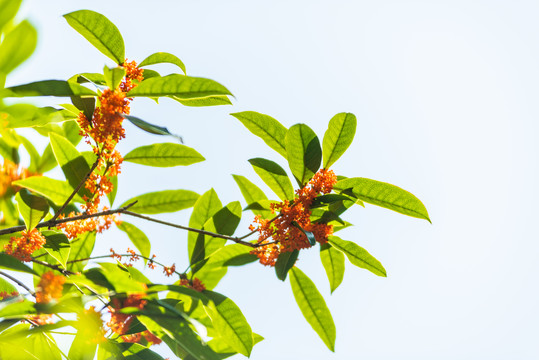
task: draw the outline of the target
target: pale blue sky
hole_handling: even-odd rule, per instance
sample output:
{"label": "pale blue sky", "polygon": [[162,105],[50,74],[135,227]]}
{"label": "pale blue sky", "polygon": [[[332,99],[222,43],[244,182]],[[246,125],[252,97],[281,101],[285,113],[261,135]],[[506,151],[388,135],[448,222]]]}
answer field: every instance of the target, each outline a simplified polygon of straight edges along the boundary
{"label": "pale blue sky", "polygon": [[[427,206],[434,225],[372,206],[351,211],[346,218],[357,226],[341,232],[344,239],[356,241],[383,262],[389,278],[380,278],[348,264],[344,282],[332,296],[316,250],[302,252],[298,264],[315,282],[327,300],[337,327],[336,353],[329,352],[303,319],[287,284],[276,280],[273,270],[256,264],[230,271],[217,290],[231,297],[243,310],[253,329],[267,338],[253,349],[252,359],[460,359],[538,359],[539,320],[537,283],[539,251],[537,228],[538,172],[539,22],[539,3],[530,1],[158,1],[25,1],[24,12],[40,30],[37,53],[8,79],[8,85],[49,78],[65,79],[78,72],[100,71],[108,60],[67,25],[61,14],[86,7],[104,14],[118,26],[125,38],[128,57],[139,61],[156,50],[174,53],[185,62],[189,74],[212,78],[227,86],[237,98],[233,106],[214,108],[186,108],[165,99],[159,107],[147,99],[133,103],[132,114],[165,126],[203,154],[208,161],[186,168],[152,169],[125,163],[118,201],[156,189],[190,189],[201,193],[213,186],[224,203],[242,198],[230,174],[243,174],[261,185],[246,159],[263,156],[286,164],[257,138],[250,134],[228,113],[249,110],[270,114],[287,126],[300,122],[308,123],[321,137],[332,115],[346,110],[358,116],[358,132],[349,152],[333,167],[338,173],[349,176],[362,176],[396,184],[416,194]],[[186,233],[133,221],[151,234],[155,253],[165,262],[185,267]],[[120,144],[122,152],[158,140],[129,127],[127,139]],[[129,245],[123,234],[113,230],[98,241],[102,253],[112,246],[120,250]],[[161,217],[187,224],[188,211]],[[247,227],[251,214],[245,212],[242,226]],[[163,73],[174,69],[161,67]]]}

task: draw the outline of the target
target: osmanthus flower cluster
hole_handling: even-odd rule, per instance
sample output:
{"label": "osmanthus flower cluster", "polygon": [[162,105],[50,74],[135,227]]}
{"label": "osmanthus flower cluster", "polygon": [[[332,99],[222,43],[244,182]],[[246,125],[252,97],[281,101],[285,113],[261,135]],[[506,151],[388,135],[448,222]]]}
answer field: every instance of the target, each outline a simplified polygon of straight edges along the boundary
{"label": "osmanthus flower cluster", "polygon": [[[288,128],[270,116],[251,111],[231,114],[283,158],[290,171],[270,159],[255,158],[249,160],[255,172],[276,196],[268,196],[245,176],[233,175],[247,205],[234,201],[224,205],[213,188],[200,194],[186,189],[160,190],[143,193],[114,205],[122,166],[127,162],[152,167],[188,166],[206,160],[195,149],[182,144],[167,128],[132,116],[130,106],[137,97],[171,100],[192,107],[231,105],[229,89],[210,79],[188,76],[181,60],[170,53],[158,52],[137,63],[126,59],[123,39],[118,29],[104,16],[88,9],[65,14],[66,22],[115,64],[99,73],[80,73],[67,80],[48,80],[0,89],[0,152],[4,157],[0,171],[0,243],[4,252],[0,252],[0,343],[14,344],[35,358],[72,359],[162,358],[152,345],[167,346],[179,358],[218,360],[238,353],[248,357],[261,336],[255,333],[238,306],[230,298],[214,290],[229,268],[257,262],[274,268],[278,280],[289,280],[295,299],[305,317],[331,351],[335,347],[335,326],[328,308],[313,282],[296,265],[299,256],[310,256],[317,247],[332,293],[343,280],[345,259],[380,276],[387,276],[381,263],[357,244],[334,235],[351,224],[341,217],[352,205],[369,203],[430,221],[425,207],[415,196],[393,185],[365,178],[337,176],[334,165],[352,143],[357,124],[354,114],[339,113],[330,120],[322,142],[309,126],[299,123]],[[148,236],[142,227],[125,221],[126,216],[188,232],[186,258],[181,258],[176,246],[181,237]],[[28,104],[4,105],[3,97],[60,97],[61,110],[53,106],[39,107]],[[174,140],[139,146],[126,138],[125,126],[133,125],[151,135]],[[48,137],[49,144],[40,152],[16,130],[31,127]],[[187,226],[152,217],[158,214],[192,209]],[[69,351],[61,351],[49,329],[74,335]],[[114,226],[118,232],[109,232],[110,254],[100,254],[102,240],[95,235]],[[163,63],[176,65],[182,72],[163,76],[149,67]],[[251,210],[255,216],[249,229],[240,226],[244,211]],[[119,241],[128,240],[133,244],[122,255],[114,251]],[[145,179],[122,179],[140,189],[148,187]],[[47,172],[58,166],[66,180],[47,177]],[[0,358],[14,358],[9,346],[0,346]],[[121,140],[134,149],[121,155],[117,146]],[[20,280],[15,272],[24,272],[33,279],[27,283]],[[166,265],[155,254],[173,256]],[[13,331],[22,335],[20,342],[11,342]],[[9,37],[0,25],[0,43]],[[17,10],[19,0],[6,0]],[[18,159],[29,159],[29,164],[19,165]],[[189,170],[183,170],[181,176],[189,178]]]}

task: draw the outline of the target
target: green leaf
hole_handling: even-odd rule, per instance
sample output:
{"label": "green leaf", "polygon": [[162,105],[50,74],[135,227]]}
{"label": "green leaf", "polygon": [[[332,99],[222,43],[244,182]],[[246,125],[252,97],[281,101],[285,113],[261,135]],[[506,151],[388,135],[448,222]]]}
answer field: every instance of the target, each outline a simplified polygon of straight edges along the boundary
{"label": "green leaf", "polygon": [[[51,132],[49,133],[50,143],[56,159],[62,170],[67,180],[73,189],[76,189],[79,185],[86,177],[90,170],[90,167],[84,157],[66,138]],[[80,196],[86,196],[90,198],[92,194],[89,190],[82,186],[78,192]]]}
{"label": "green leaf", "polygon": [[214,96],[210,96],[202,98],[187,99],[183,99],[172,96],[172,98],[180,103],[185,106],[194,107],[218,106],[221,105],[232,105],[232,103],[228,97],[224,95],[218,95]]}
{"label": "green leaf", "polygon": [[271,148],[276,151],[284,157],[287,158],[286,144],[285,141],[287,130],[279,121],[270,116],[252,111],[247,111],[243,112],[229,114],[238,119],[250,132],[259,137]]}
{"label": "green leaf", "polygon": [[344,195],[338,194],[327,194],[316,197],[315,199],[314,199],[310,207],[311,209],[325,206],[330,205],[344,201],[349,201],[352,199],[349,197]]}
{"label": "green leaf", "polygon": [[[267,198],[263,191],[253,183],[245,177],[240,175],[232,175],[240,190],[248,206],[261,200],[267,200]],[[256,215],[260,214],[264,217],[271,216],[271,211],[252,209],[253,213]]]}
{"label": "green leaf", "polygon": [[28,274],[38,275],[35,271],[14,257],[10,255],[4,253],[0,253],[0,268],[10,270],[21,272],[30,273]]}
{"label": "green leaf", "polygon": [[182,99],[202,98],[210,96],[221,95],[232,95],[229,90],[222,85],[213,80],[176,74],[172,74],[167,76],[151,78],[142,82],[135,88],[130,91],[127,95],[129,97],[143,96],[150,97],[173,96]]}
{"label": "green leaf", "polygon": [[146,290],[146,286],[143,284],[133,279],[128,271],[122,269],[119,265],[110,263],[100,263],[101,268],[99,270],[109,283],[113,286],[115,291],[119,293],[128,292],[142,292]]}
{"label": "green leaf", "polygon": [[[192,213],[189,220],[189,227],[198,229],[202,229],[205,223],[218,211],[222,208],[222,204],[215,190],[212,188],[206,192],[198,199],[194,205]],[[194,260],[193,255],[198,243],[200,248],[200,242],[204,243],[205,237],[201,234],[193,232],[188,232],[188,254],[190,260]],[[193,261],[197,262],[201,259]]]}
{"label": "green leaf", "polygon": [[15,197],[19,211],[27,227],[27,230],[31,230],[47,215],[49,211],[49,207],[48,203],[44,198],[30,194],[26,189],[22,189],[17,193]]}
{"label": "green leaf", "polygon": [[295,267],[290,270],[290,281],[293,293],[297,303],[306,320],[320,337],[330,350],[334,351],[336,336],[336,329],[330,312],[322,296],[314,284],[299,268]]}
{"label": "green leaf", "polygon": [[[53,179],[43,176],[35,176],[13,182],[12,184],[21,187],[26,188],[47,198],[57,205],[61,206],[68,198],[72,194],[73,189],[67,182]],[[84,203],[83,199],[78,195],[74,195],[73,201],[81,203]]]}
{"label": "green leaf", "polygon": [[41,233],[46,237],[47,241],[43,248],[55,259],[65,268],[67,268],[66,264],[69,257],[70,251],[71,249],[69,241],[64,233],[60,231],[45,230]]}
{"label": "green leaf", "polygon": [[123,117],[139,128],[149,133],[159,135],[166,135],[171,136],[177,138],[180,142],[184,142],[180,136],[170,133],[166,127],[161,127],[147,122],[139,118],[133,116],[122,114]]}
{"label": "green leaf", "polygon": [[[72,96],[71,100],[76,109],[82,111],[86,118],[87,119],[91,120],[93,118],[93,114],[95,109],[96,99],[93,97],[82,97]],[[79,112],[77,110],[76,114],[77,116]]]}
{"label": "green leaf", "polygon": [[97,349],[97,343],[88,339],[88,334],[84,333],[84,332],[79,330],[79,331],[75,337],[72,341],[68,354],[69,360],[93,360]]}
{"label": "green leaf", "polygon": [[302,232],[307,238],[311,246],[314,246],[316,243],[316,239],[313,233],[302,228],[296,221],[292,221],[291,224],[297,228],[302,231]]}
{"label": "green leaf", "polygon": [[0,112],[0,117],[4,118],[7,121],[6,128],[18,128],[43,126],[48,124],[61,122],[75,118],[71,113],[65,110],[58,110],[52,107],[46,107],[40,108],[30,104],[15,104],[1,109]]}
{"label": "green leaf", "polygon": [[289,129],[286,135],[285,141],[289,166],[299,185],[303,187],[319,169],[322,157],[322,152],[318,138],[314,132],[306,124],[296,124]]}
{"label": "green leaf", "polygon": [[339,181],[335,184],[334,189],[339,190],[351,189],[354,196],[365,202],[392,210],[408,216],[424,219],[431,222],[426,208],[418,198],[409,192],[391,184],[365,178],[356,177],[344,179]]}
{"label": "green leaf", "polygon": [[344,240],[336,236],[330,236],[328,239],[329,243],[336,249],[344,253],[352,264],[364,269],[368,270],[378,276],[387,277],[386,271],[381,263],[363,248],[353,242]]}
{"label": "green leaf", "polygon": [[297,260],[300,251],[296,249],[292,251],[283,252],[279,255],[275,264],[275,270],[278,280],[285,281],[288,273],[290,269],[294,266]]}
{"label": "green leaf", "polygon": [[76,83],[73,83],[61,80],[45,80],[6,88],[0,91],[0,97],[21,97],[44,96],[68,97],[75,96],[97,96],[97,94],[93,91]]}
{"label": "green leaf", "polygon": [[257,256],[249,253],[252,251],[252,248],[239,244],[232,244],[223,247],[211,255],[208,262],[208,265],[213,266],[225,267],[228,266],[241,266],[258,260]]}
{"label": "green leaf", "polygon": [[21,136],[19,137],[30,158],[30,164],[28,168],[29,173],[30,172],[36,172],[37,166],[40,160],[40,156],[33,144],[29,140],[22,136]]}
{"label": "green leaf", "polygon": [[291,199],[294,198],[294,192],[292,184],[285,170],[279,165],[273,161],[262,158],[254,158],[249,160],[248,160],[255,171],[261,178],[281,200]]}
{"label": "green leaf", "polygon": [[[122,220],[122,223],[116,227],[126,233],[133,244],[139,251],[142,256],[149,257],[151,250],[151,245],[150,241],[144,232],[135,226]],[[144,262],[146,265],[147,260],[144,258]]]}
{"label": "green leaf", "polygon": [[89,261],[81,261],[69,263],[69,261],[80,259],[84,259],[90,257],[93,251],[96,239],[96,232],[94,231],[92,232],[87,232],[81,235],[77,238],[71,241],[71,250],[69,256],[67,267],[67,270],[74,272],[81,272]]}
{"label": "green leaf", "polygon": [[147,193],[130,199],[122,204],[120,208],[137,201],[137,203],[128,209],[131,211],[142,214],[155,214],[173,212],[192,207],[200,196],[196,193],[188,190],[165,190],[161,191]]}
{"label": "green leaf", "polygon": [[68,81],[73,81],[79,83],[92,83],[95,85],[106,85],[106,83],[104,75],[100,73],[81,73],[75,75],[68,79]]}
{"label": "green leaf", "polygon": [[181,144],[171,143],[157,143],[157,144],[142,146],[131,151],[124,156],[124,161],[150,166],[160,167],[185,166],[206,160],[203,156],[194,149]]}
{"label": "green leaf", "polygon": [[221,338],[235,351],[245,356],[249,357],[253,347],[253,334],[251,328],[242,312],[239,308],[232,300],[221,294],[210,291],[204,291],[204,293],[211,301],[205,308]]}
{"label": "green leaf", "polygon": [[0,13],[0,32],[5,25],[14,18],[17,13],[22,2],[22,0],[0,0],[0,9],[3,9]]}
{"label": "green leaf", "polygon": [[333,293],[342,282],[344,277],[345,267],[345,258],[343,253],[335,249],[330,245],[326,243],[321,245],[320,250],[320,255],[321,261],[326,272],[330,285],[331,293]]}
{"label": "green leaf", "polygon": [[161,63],[168,63],[173,64],[177,66],[182,70],[185,75],[186,73],[186,69],[184,63],[176,56],[172,54],[164,52],[158,52],[149,56],[141,62],[138,66],[141,68],[150,65]]}
{"label": "green leaf", "polygon": [[111,192],[107,193],[107,197],[109,201],[111,207],[113,206],[117,192],[118,188],[118,177],[116,176],[111,176],[113,177],[109,177],[113,187]]}
{"label": "green leaf", "polygon": [[352,143],[356,131],[357,121],[355,115],[348,113],[339,113],[330,120],[328,127],[323,139],[323,165],[325,169],[327,169],[336,162]]}
{"label": "green leaf", "polygon": [[13,30],[6,34],[3,40],[0,44],[0,72],[8,74],[29,58],[36,48],[37,42],[37,31],[28,21],[24,20],[13,29]]}
{"label": "green leaf", "polygon": [[[17,288],[3,278],[0,278],[0,294],[3,292],[7,293],[9,295],[15,292],[17,292],[18,294]],[[5,299],[0,296],[0,300],[4,300]]]}
{"label": "green leaf", "polygon": [[106,83],[109,88],[114,90],[115,89],[119,86],[126,73],[126,70],[122,67],[108,68],[110,67],[105,66],[103,71]]}
{"label": "green leaf", "polygon": [[96,12],[88,10],[80,10],[64,15],[64,17],[70,25],[101,52],[108,57],[113,60],[118,64],[123,64],[125,57],[125,48],[123,39],[117,27],[104,16]]}

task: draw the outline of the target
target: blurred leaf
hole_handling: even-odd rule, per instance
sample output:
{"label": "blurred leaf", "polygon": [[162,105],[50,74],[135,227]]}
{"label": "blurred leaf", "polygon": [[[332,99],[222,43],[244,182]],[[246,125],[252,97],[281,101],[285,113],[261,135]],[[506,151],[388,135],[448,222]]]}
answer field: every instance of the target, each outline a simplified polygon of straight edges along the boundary
{"label": "blurred leaf", "polygon": [[52,107],[44,107],[40,108],[30,104],[19,104],[14,104],[0,110],[0,116],[4,118],[7,122],[6,127],[11,128],[38,127],[53,123],[62,122],[74,118],[74,116],[69,112],[65,110],[58,110]]}
{"label": "blurred leaf", "polygon": [[260,137],[269,147],[276,151],[287,159],[287,155],[285,141],[287,130],[281,123],[272,117],[252,111],[246,111],[244,112],[230,114],[235,117],[251,132],[255,135]]}
{"label": "blurred leaf", "polygon": [[0,34],[3,27],[14,18],[17,13],[22,2],[22,0],[0,0],[0,9],[3,9],[0,12]]}
{"label": "blurred leaf", "polygon": [[342,252],[335,249],[327,243],[325,244],[321,244],[320,251],[320,257],[328,278],[330,285],[331,294],[333,293],[342,282],[344,277],[345,267],[345,260],[344,255]]}
{"label": "blurred leaf", "polygon": [[[60,207],[71,194],[73,190],[71,186],[67,182],[53,179],[43,176],[35,176],[16,181],[12,183],[13,185],[26,188],[47,198]],[[83,199],[79,195],[75,195],[73,199],[74,202],[84,203]]]}
{"label": "blurred leaf", "polygon": [[296,249],[292,251],[282,252],[278,257],[275,266],[275,270],[278,280],[285,281],[288,273],[290,269],[294,266],[297,260],[300,251]]}
{"label": "blurred leaf", "polygon": [[30,273],[28,274],[38,275],[35,271],[26,265],[24,264],[19,260],[12,256],[4,253],[0,253],[0,268],[10,270],[21,272]]}
{"label": "blurred leaf", "polygon": [[[93,114],[95,109],[96,99],[93,97],[83,97],[73,96],[72,95],[71,100],[73,104],[78,110],[82,111],[87,120],[91,121],[93,117]],[[76,114],[78,115],[78,111]]]}
{"label": "blurred leaf", "polygon": [[[0,44],[0,72],[6,73],[10,73],[22,63],[29,58],[36,48],[37,42],[37,31],[26,19],[20,23],[11,31],[7,33]],[[2,7],[2,13],[4,10]]]}
{"label": "blurred leaf", "polygon": [[185,166],[206,160],[202,155],[192,148],[181,144],[171,143],[158,143],[156,144],[148,145],[139,147],[131,151],[124,156],[124,161],[150,166],[160,167]]}
{"label": "blurred leaf", "polygon": [[142,82],[135,88],[127,93],[127,97],[143,96],[150,97],[173,96],[182,99],[202,98],[217,95],[232,95],[229,90],[222,85],[213,80],[176,74],[172,74],[167,76],[151,78]]}
{"label": "blurred leaf", "polygon": [[123,64],[125,57],[125,48],[122,36],[117,27],[104,16],[96,12],[88,10],[80,10],[64,15],[64,17],[70,25],[101,52],[108,57],[113,60],[118,64]]}
{"label": "blurred leaf", "polygon": [[149,56],[141,62],[138,66],[141,68],[150,65],[161,63],[168,63],[173,64],[177,66],[182,70],[185,75],[186,73],[186,69],[184,63],[176,56],[172,54],[164,52],[158,52]]}
{"label": "blurred leaf", "polygon": [[306,124],[296,124],[289,129],[286,135],[285,141],[289,166],[299,185],[303,187],[319,169],[322,157],[322,152],[318,138],[314,132]]}
{"label": "blurred leaf", "polygon": [[40,160],[40,156],[33,144],[29,140],[24,137],[20,136],[20,139],[30,158],[30,164],[28,167],[28,171],[31,172],[36,172],[37,166],[39,164]]}
{"label": "blurred leaf", "polygon": [[44,80],[6,88],[0,91],[0,97],[21,97],[44,96],[68,97],[75,96],[97,96],[97,94],[93,91],[76,83],[59,80]]}
{"label": "blurred leaf", "polygon": [[204,293],[211,301],[205,308],[221,338],[235,351],[245,356],[249,357],[253,346],[253,334],[251,328],[242,312],[239,308],[232,300],[221,294],[210,291],[204,291]]}
{"label": "blurred leaf", "polygon": [[106,83],[104,75],[100,73],[81,73],[75,75],[71,77],[68,81],[74,81],[78,83],[91,83],[95,85],[105,85]]}
{"label": "blurred leaf", "polygon": [[336,236],[330,236],[328,239],[329,243],[336,249],[344,253],[352,264],[364,269],[366,269],[379,276],[386,277],[387,275],[386,271],[380,262],[376,259],[363,248],[353,242],[349,241],[343,240]]}
{"label": "blurred leaf", "polygon": [[81,331],[79,331],[71,343],[70,349],[68,354],[69,360],[93,360],[97,349],[97,343],[89,339],[88,335]]}
{"label": "blurred leaf", "polygon": [[294,190],[286,171],[275,162],[262,158],[254,158],[248,160],[255,171],[261,178],[281,200],[292,199],[294,198]]}
{"label": "blurred leaf", "polygon": [[126,70],[122,67],[108,68],[110,67],[105,66],[103,71],[106,83],[109,88],[113,90],[117,88],[120,84],[126,73]]}
{"label": "blurred leaf", "polygon": [[330,120],[328,127],[323,139],[323,148],[324,168],[327,169],[336,162],[352,143],[356,131],[357,121],[355,115],[348,113],[339,113]]}
{"label": "blurred leaf", "polygon": [[431,222],[426,208],[418,198],[409,192],[391,184],[365,178],[356,177],[344,179],[339,181],[335,184],[334,189],[341,190],[352,189],[353,195],[359,199],[368,203],[379,206],[410,216],[423,219]]}
{"label": "blurred leaf", "polygon": [[[84,259],[90,257],[92,252],[94,248],[96,237],[96,231],[87,232],[79,236],[75,239],[71,241],[71,250],[69,256],[68,262],[74,260],[80,259]],[[81,262],[67,263],[67,270],[74,272],[81,272],[89,261],[79,261]]]}
{"label": "blurred leaf", "polygon": [[149,123],[139,118],[132,116],[123,114],[122,116],[129,121],[134,125],[143,130],[149,133],[159,135],[166,135],[171,136],[177,138],[180,142],[184,142],[180,136],[170,133],[166,127],[162,127],[155,125]]}
{"label": "blurred leaf", "polygon": [[[145,233],[135,226],[122,220],[122,223],[116,227],[126,233],[133,244],[138,250],[140,254],[146,257],[150,257],[151,248],[151,244],[148,238]],[[145,264],[147,263],[147,259],[143,259]]]}
{"label": "blurred leaf", "polygon": [[137,196],[126,201],[119,207],[123,207],[136,201],[136,204],[129,208],[130,211],[142,214],[156,214],[169,212],[173,212],[192,207],[200,196],[196,193],[188,190],[164,190],[162,191],[152,192]]}
{"label": "blurred leaf", "polygon": [[201,98],[185,99],[180,98],[173,96],[170,97],[172,98],[180,103],[185,106],[194,107],[218,106],[221,105],[232,105],[232,103],[228,97],[224,95],[217,95],[215,96],[210,96]]}
{"label": "blurred leaf", "polygon": [[143,292],[147,289],[145,285],[137,281],[132,278],[128,271],[121,269],[119,265],[110,263],[98,263],[101,267],[100,272],[113,287],[116,292],[121,293]]}
{"label": "blurred leaf", "polygon": [[44,198],[36,196],[31,194],[25,189],[21,189],[16,195],[15,197],[19,211],[27,227],[27,230],[31,230],[47,215],[49,211],[49,207],[48,203]]}
{"label": "blurred leaf", "polygon": [[45,237],[47,241],[43,248],[54,258],[62,265],[64,269],[67,268],[66,262],[69,258],[69,256],[71,249],[69,241],[64,233],[60,231],[45,230],[42,233]]}
{"label": "blurred leaf", "polygon": [[54,156],[50,142],[46,147],[37,166],[37,170],[36,168],[37,173],[44,173],[51,170],[52,169],[57,166],[57,162]]}
{"label": "blurred leaf", "polygon": [[334,351],[336,336],[336,329],[330,312],[322,296],[314,284],[299,268],[295,267],[290,270],[290,282],[295,299],[306,320],[317,333],[330,350]]}

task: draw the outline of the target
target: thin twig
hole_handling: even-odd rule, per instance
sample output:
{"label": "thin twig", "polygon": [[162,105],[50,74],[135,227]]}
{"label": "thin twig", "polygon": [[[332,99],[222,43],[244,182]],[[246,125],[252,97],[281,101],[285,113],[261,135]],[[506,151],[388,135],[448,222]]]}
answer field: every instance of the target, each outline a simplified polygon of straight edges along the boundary
{"label": "thin twig", "polygon": [[55,221],[62,212],[68,205],[73,198],[78,192],[81,188],[83,184],[85,184],[87,180],[91,175],[98,165],[100,159],[99,155],[97,159],[94,163],[89,171],[86,175],[78,185],[58,211],[57,211],[53,217],[50,221]]}
{"label": "thin twig", "polygon": [[0,275],[1,275],[11,280],[27,291],[34,297],[35,297],[35,293],[23,283],[17,279],[8,274],[4,272],[0,271]]}

